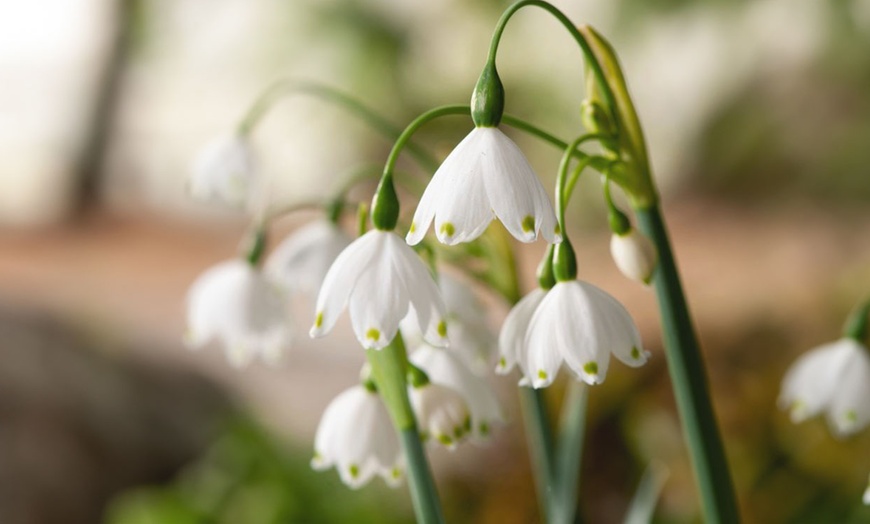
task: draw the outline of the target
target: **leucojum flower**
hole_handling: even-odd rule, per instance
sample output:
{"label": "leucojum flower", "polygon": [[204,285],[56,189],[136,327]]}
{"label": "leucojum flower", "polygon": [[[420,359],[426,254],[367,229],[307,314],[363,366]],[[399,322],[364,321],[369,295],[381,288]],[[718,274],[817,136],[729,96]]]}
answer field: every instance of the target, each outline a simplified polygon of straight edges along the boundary
{"label": "leucojum flower", "polygon": [[348,305],[352,325],[359,342],[367,349],[381,349],[395,337],[400,321],[412,310],[425,340],[436,346],[447,345],[447,329],[444,303],[433,279],[423,262],[405,242],[392,231],[373,229],[352,242],[337,258],[325,276],[317,301],[315,322],[309,333],[313,337],[323,336],[331,330],[342,310]]}
{"label": "leucojum flower", "polygon": [[520,384],[539,388],[550,386],[564,362],[577,378],[591,385],[603,383],[607,372],[611,353],[624,363],[632,367],[642,366],[648,360],[648,353],[643,350],[638,330],[626,309],[611,295],[589,283],[577,280],[573,251],[566,239],[557,245],[554,266],[556,270],[556,283],[549,291],[536,290],[518,303],[505,322],[500,339],[501,358],[499,371],[504,373],[516,362],[523,374]]}
{"label": "leucojum flower", "polygon": [[[439,242],[450,245],[473,240],[481,235],[493,219],[498,218],[515,238],[524,242],[534,241],[540,231],[549,242],[557,242],[560,237],[554,212],[547,194],[534,171],[517,145],[497,127],[503,110],[503,89],[493,64],[491,70],[485,69],[472,98],[473,116],[475,127],[455,148],[436,171],[420,200],[406,239],[409,244],[415,245],[421,241],[433,221]],[[494,97],[480,94],[482,89],[493,89],[501,95]]]}
{"label": "leucojum flower", "polygon": [[622,234],[614,233],[611,238],[610,246],[612,257],[619,270],[628,278],[646,284],[650,283],[657,261],[657,253],[650,239],[631,227],[627,232]]}
{"label": "leucojum flower", "polygon": [[329,268],[343,250],[350,244],[351,240],[341,229],[338,224],[326,219],[318,219],[300,228],[280,243],[270,255],[264,266],[264,271],[274,279],[282,284],[288,291],[301,293],[315,299]]}
{"label": "leucojum flower", "polygon": [[426,381],[421,384],[409,386],[410,401],[419,425],[421,438],[425,440],[430,438],[450,449],[454,449],[456,445],[467,437],[471,430],[471,415],[468,404],[461,394],[452,388]]}
{"label": "leucojum flower", "polygon": [[870,424],[870,351],[867,346],[851,337],[844,337],[834,342],[823,345],[809,351],[797,359],[785,375],[779,400],[780,407],[788,410],[792,421],[797,423],[820,414],[825,414],[830,427],[836,435],[843,436],[854,434]]}
{"label": "leucojum flower", "polygon": [[285,347],[290,343],[292,331],[286,308],[286,300],[278,286],[245,260],[238,259],[223,262],[207,270],[192,284],[187,297],[187,312],[188,328],[185,341],[191,348],[199,348],[214,340],[218,341],[224,346],[229,362],[237,367],[241,367],[258,357],[271,364],[279,360]]}
{"label": "leucojum flower", "polygon": [[361,487],[370,481],[375,475],[379,475],[391,486],[399,485],[404,475],[404,465],[398,440],[385,406],[376,392],[361,385],[351,388],[338,395],[329,405],[322,416],[315,438],[315,455],[311,462],[312,467],[318,470],[324,470],[334,466],[343,482],[354,489]]}
{"label": "leucojum flower", "polygon": [[471,420],[471,431],[474,436],[480,438],[488,436],[491,429],[495,425],[504,422],[504,417],[494,392],[485,379],[473,373],[460,358],[455,351],[438,348],[423,344],[411,354],[410,361],[424,371],[428,376],[432,383],[452,389],[460,394],[469,408]]}
{"label": "leucojum flower", "polygon": [[219,137],[205,146],[196,158],[188,184],[191,195],[198,200],[217,203],[237,208],[244,208],[250,205],[258,183],[256,176],[252,151],[246,137],[239,134],[228,134]]}

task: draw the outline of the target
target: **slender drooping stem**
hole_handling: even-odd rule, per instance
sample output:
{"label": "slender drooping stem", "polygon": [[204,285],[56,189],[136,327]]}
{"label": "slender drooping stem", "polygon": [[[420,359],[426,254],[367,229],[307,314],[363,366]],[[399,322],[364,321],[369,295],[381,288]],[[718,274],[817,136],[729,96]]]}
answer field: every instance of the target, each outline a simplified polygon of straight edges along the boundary
{"label": "slender drooping stem", "polygon": [[659,264],[653,279],[659,304],[664,337],[664,347],[675,396],[703,504],[704,522],[710,524],[739,522],[736,500],[722,441],[718,428],[710,397],[707,377],[696,336],[672,252],[665,224],[657,204],[647,208],[635,209],[641,231],[650,237],[658,250]]}

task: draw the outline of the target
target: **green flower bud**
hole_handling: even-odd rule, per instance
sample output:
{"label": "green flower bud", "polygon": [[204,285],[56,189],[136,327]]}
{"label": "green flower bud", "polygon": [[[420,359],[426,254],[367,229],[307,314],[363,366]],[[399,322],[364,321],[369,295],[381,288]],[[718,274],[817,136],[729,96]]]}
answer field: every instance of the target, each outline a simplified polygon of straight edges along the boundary
{"label": "green flower bud", "polygon": [[471,116],[476,127],[496,127],[500,122],[503,114],[505,94],[503,86],[496,69],[494,61],[489,61],[485,66],[474,89],[471,100]]}

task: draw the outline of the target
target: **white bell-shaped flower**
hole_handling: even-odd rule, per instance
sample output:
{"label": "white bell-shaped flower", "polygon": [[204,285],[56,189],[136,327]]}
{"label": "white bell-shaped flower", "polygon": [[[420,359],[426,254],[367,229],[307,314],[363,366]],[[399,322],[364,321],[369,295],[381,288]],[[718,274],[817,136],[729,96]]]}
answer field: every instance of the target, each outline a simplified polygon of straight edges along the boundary
{"label": "white bell-shaped flower", "polygon": [[611,238],[610,248],[613,259],[617,267],[627,278],[649,285],[657,263],[657,252],[650,239],[632,227],[625,235],[613,234]]}
{"label": "white bell-shaped flower", "polygon": [[458,443],[465,439],[471,430],[471,415],[468,404],[460,393],[451,388],[430,382],[422,386],[409,388],[410,400],[420,428],[420,434],[423,439],[431,438],[450,449],[454,449]]}
{"label": "white bell-shaped flower", "polygon": [[780,407],[788,410],[793,422],[797,423],[824,412],[833,432],[841,437],[855,433],[870,424],[870,351],[866,346],[851,338],[842,338],[809,351],[797,359],[785,375],[779,400]]}
{"label": "white bell-shaped flower", "polygon": [[331,330],[343,309],[348,306],[352,326],[359,341],[366,349],[381,349],[394,339],[400,321],[412,310],[425,339],[433,345],[442,346],[447,344],[447,328],[444,304],[436,284],[424,263],[405,242],[393,232],[374,229],[355,240],[340,254],[327,272],[317,300],[315,324],[309,332],[312,337],[323,336]]}
{"label": "white bell-shaped flower", "polygon": [[[496,341],[486,313],[486,307],[468,284],[447,273],[439,273],[438,282],[445,304],[447,323],[449,334],[449,348],[474,372],[479,375],[486,375],[491,369],[491,363]],[[411,347],[420,346],[424,341],[414,319],[409,315],[401,322],[400,327],[407,345]]]}
{"label": "white bell-shaped flower", "polygon": [[307,224],[290,235],[275,248],[264,265],[264,271],[290,291],[302,293],[314,299],[321,286],[328,270],[341,252],[350,244],[351,240],[337,224],[325,219],[320,219]]}
{"label": "white bell-shaped flower", "polygon": [[538,287],[526,295],[514,306],[506,317],[499,335],[499,360],[495,371],[500,374],[507,374],[519,363],[525,377],[525,341],[531,319],[535,311],[546,295],[547,291]]}
{"label": "white bell-shaped flower", "polygon": [[230,363],[238,367],[246,365],[256,356],[271,364],[279,360],[285,347],[290,343],[292,330],[286,307],[286,299],[278,286],[244,260],[229,260],[221,263],[209,269],[195,281],[188,292],[187,301],[188,328],[185,340],[190,347],[198,348],[216,339],[224,345]]}
{"label": "white bell-shaped flower", "polygon": [[571,280],[557,283],[544,297],[531,318],[520,358],[520,365],[534,388],[547,387],[554,380],[563,362],[567,365],[577,378],[591,385],[603,382],[606,376],[611,352],[621,361],[632,367],[640,366],[648,360],[648,354],[642,348],[638,330],[626,309],[611,295],[591,284],[577,280]]}
{"label": "white bell-shaped flower", "polygon": [[497,217],[514,237],[523,242],[533,242],[540,231],[549,242],[558,242],[561,237],[558,230],[554,211],[546,192],[523,154],[515,143],[496,127],[475,127],[456,147],[437,170],[422,196],[416,211],[406,241],[412,245],[419,244],[434,219],[436,235],[440,242],[450,245],[473,240],[482,234],[493,219]]}
{"label": "white bell-shaped flower", "polygon": [[453,351],[437,348],[423,344],[410,355],[410,361],[425,372],[432,383],[450,388],[458,392],[464,399],[470,410],[473,435],[477,437],[487,437],[493,426],[504,422],[504,416],[494,392],[485,378],[475,375]]}
{"label": "white bell-shaped flower", "polygon": [[243,209],[251,204],[252,196],[256,189],[255,171],[252,151],[246,138],[237,134],[229,134],[219,137],[206,145],[196,157],[188,184],[191,195],[198,200],[217,203]]}
{"label": "white bell-shaped flower", "polygon": [[321,419],[315,438],[315,454],[310,464],[317,470],[325,470],[334,466],[345,484],[355,489],[364,485],[376,475],[380,475],[391,487],[399,485],[404,475],[404,466],[399,442],[387,410],[378,394],[362,386],[355,386],[338,395],[327,407]]}

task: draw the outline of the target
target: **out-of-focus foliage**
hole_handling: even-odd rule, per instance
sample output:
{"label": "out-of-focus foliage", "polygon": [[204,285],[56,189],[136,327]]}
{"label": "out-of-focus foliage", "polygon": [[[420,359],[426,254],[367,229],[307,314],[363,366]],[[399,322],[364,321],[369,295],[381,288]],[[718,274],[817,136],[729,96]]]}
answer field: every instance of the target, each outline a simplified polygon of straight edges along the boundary
{"label": "out-of-focus foliage", "polygon": [[385,524],[407,522],[410,518],[406,491],[371,486],[359,491],[352,491],[342,484],[334,472],[320,473],[312,471],[308,463],[310,455],[297,450],[289,450],[262,427],[246,419],[239,418],[228,424],[226,432],[205,455],[182,471],[173,481],[163,486],[144,487],[123,493],[114,500],[107,512],[106,524],[238,524],[332,523]]}

